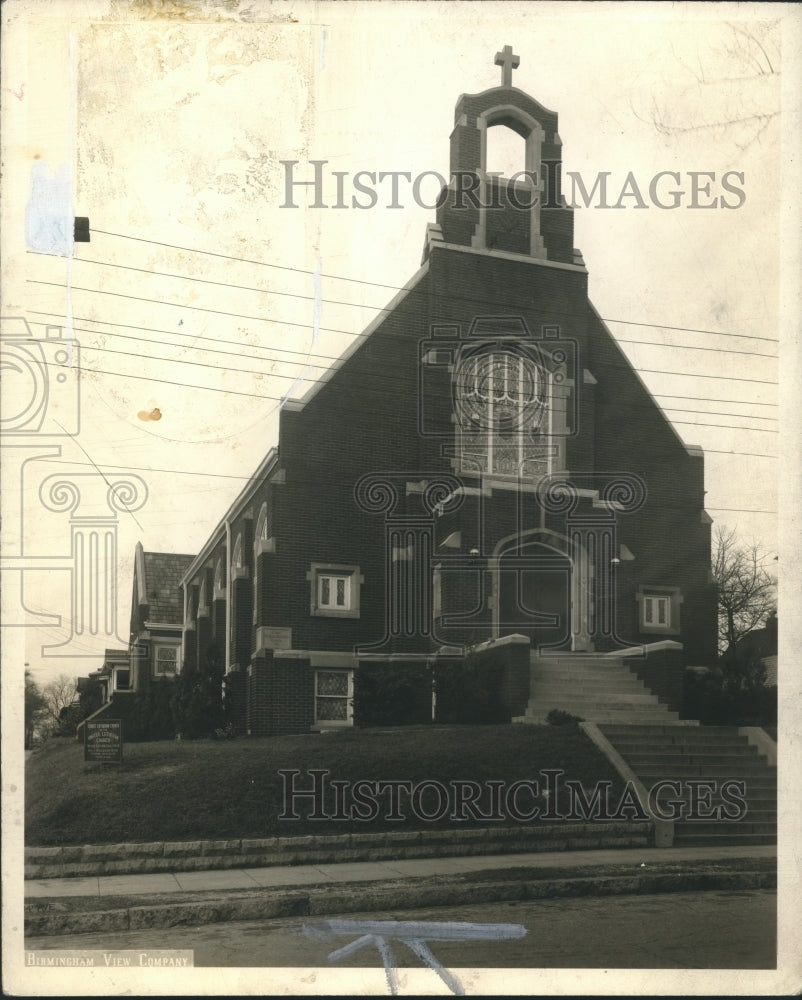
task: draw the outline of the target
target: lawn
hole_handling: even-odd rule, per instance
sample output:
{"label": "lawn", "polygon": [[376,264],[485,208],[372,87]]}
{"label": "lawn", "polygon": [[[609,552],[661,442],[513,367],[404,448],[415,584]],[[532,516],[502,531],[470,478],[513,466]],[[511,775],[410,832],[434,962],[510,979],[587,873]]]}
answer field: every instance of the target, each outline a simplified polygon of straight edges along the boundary
{"label": "lawn", "polygon": [[[296,789],[312,788],[311,769],[327,770],[324,812],[334,818],[338,808],[330,781],[408,781],[413,787],[424,781],[496,781],[508,786],[522,778],[546,783],[539,771],[554,768],[589,788],[601,779],[613,782],[611,795],[620,796],[623,785],[613,768],[579,729],[569,726],[430,726],[361,730],[256,739],[172,741],[126,744],[123,764],[85,764],[82,746],[74,741],[54,738],[30,756],[26,768],[26,844],[40,846],[146,841],[249,838],[394,829],[416,829],[450,825],[454,820],[425,820],[418,817],[406,790],[399,793],[401,819],[385,819],[391,808],[389,791],[374,797],[379,806],[377,818],[310,819],[313,803],[306,799],[296,800],[297,820],[283,818],[285,780],[278,771],[297,769]],[[437,813],[437,791],[421,792],[419,812]],[[485,786],[476,806],[483,815],[493,810]],[[346,814],[354,809],[350,791],[342,794],[340,810]],[[521,793],[521,809],[529,809],[533,802],[530,792]],[[487,825],[489,821],[467,817],[465,826]]]}

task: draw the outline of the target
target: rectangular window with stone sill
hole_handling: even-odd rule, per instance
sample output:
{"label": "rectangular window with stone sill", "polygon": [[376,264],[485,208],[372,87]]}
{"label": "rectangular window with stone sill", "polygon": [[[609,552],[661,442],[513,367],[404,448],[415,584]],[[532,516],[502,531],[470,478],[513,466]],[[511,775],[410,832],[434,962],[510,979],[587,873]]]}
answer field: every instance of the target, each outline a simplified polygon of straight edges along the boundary
{"label": "rectangular window with stone sill", "polygon": [[310,613],[315,616],[358,618],[360,614],[360,592],[363,579],[360,574],[358,565],[352,565],[313,563],[307,575],[310,585]]}

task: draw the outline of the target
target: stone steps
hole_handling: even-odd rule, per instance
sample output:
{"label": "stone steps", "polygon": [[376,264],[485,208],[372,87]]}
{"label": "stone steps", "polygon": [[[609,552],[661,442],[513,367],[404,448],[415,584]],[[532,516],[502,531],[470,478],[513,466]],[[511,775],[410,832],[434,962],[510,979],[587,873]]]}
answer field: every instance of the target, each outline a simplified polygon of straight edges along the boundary
{"label": "stone steps", "polygon": [[[597,712],[591,721],[599,725],[620,722],[625,719],[632,719],[632,712],[619,711],[608,713]],[[518,724],[533,724],[537,725],[546,724],[546,716],[551,709],[547,709],[543,717],[534,712],[524,715],[513,717],[512,722]],[[665,720],[665,714],[669,714],[669,722],[672,718],[681,726],[683,721],[677,719],[676,713],[657,713],[652,716],[644,713],[643,717],[645,722],[655,719]],[[571,706],[564,705],[554,706],[557,710],[566,711],[570,714],[586,719],[581,712],[575,712],[571,710]]]}
{"label": "stone steps", "polygon": [[741,779],[750,781],[756,786],[761,782],[772,783],[776,788],[776,773],[768,773],[760,767],[759,763],[747,763],[739,764],[735,762],[724,764],[715,761],[699,762],[694,764],[642,765],[628,756],[624,757],[632,768],[643,777],[657,780],[664,777],[689,778],[709,777],[722,779]]}
{"label": "stone steps", "polygon": [[[644,689],[623,689],[616,687],[612,692],[609,687],[601,688],[597,691],[590,691],[582,687],[572,689],[571,698],[572,702],[583,701],[592,703],[601,698],[609,698],[614,696],[616,701],[630,704],[647,703],[652,704],[658,702],[656,696]],[[535,698],[545,700],[557,700],[565,697],[565,689],[554,685],[535,685],[532,689]]]}
{"label": "stone steps", "polygon": [[676,713],[661,712],[657,706],[649,705],[635,705],[617,702],[601,704],[597,702],[591,703],[563,702],[541,703],[535,708],[528,708],[522,717],[533,719],[545,719],[552,710],[566,711],[583,719],[603,724],[602,719],[611,720],[615,717],[631,719],[637,717],[646,720],[654,719],[677,718]]}
{"label": "stone steps", "polygon": [[[635,766],[647,768],[670,766],[676,768],[685,768],[699,766],[707,766],[711,757],[697,748],[687,753],[662,753],[650,751],[638,752],[626,750],[627,759]],[[727,766],[731,764],[761,769],[766,766],[764,761],[755,754],[746,753],[740,754],[728,752],[724,753],[718,752],[716,760]],[[623,753],[625,749],[618,747],[619,751]]]}
{"label": "stone steps", "polygon": [[549,654],[541,656],[533,652],[530,656],[530,694],[525,713],[514,718],[513,722],[535,724],[544,723],[551,710],[559,710],[599,724],[614,724],[619,722],[643,724],[671,724],[679,721],[677,713],[669,710],[618,657],[611,657],[601,654]]}
{"label": "stone steps", "polygon": [[636,737],[616,737],[616,745],[621,748],[636,753],[642,753],[653,752],[674,758],[692,754],[704,754],[708,749],[712,752],[717,752],[724,755],[743,751],[760,760],[764,760],[757,748],[747,742],[743,744],[733,741],[722,740],[718,742],[709,741],[700,739],[696,741],[690,734],[686,742],[680,742],[674,739],[669,744],[667,736],[661,737],[661,742],[658,749],[651,751],[643,750],[643,740]]}
{"label": "stone steps", "polygon": [[[738,832],[726,833],[721,832],[705,834],[696,833],[675,827],[674,846],[743,846],[768,845],[776,843],[777,838],[776,832],[764,834],[756,833],[751,834]],[[738,828],[740,824],[730,824]]]}
{"label": "stone steps", "polygon": [[[530,687],[546,691],[551,689],[563,693],[567,684],[573,689],[596,693],[610,690],[611,684],[609,679],[600,679],[596,678],[588,679],[568,678],[547,676],[530,679]],[[651,693],[642,682],[635,678],[615,678],[615,689],[635,693]]]}
{"label": "stone steps", "polygon": [[530,667],[530,680],[534,681],[549,680],[560,681],[567,680],[606,683],[613,677],[637,685],[644,683],[624,666],[619,666],[614,669],[608,667],[603,669],[593,668],[554,668],[544,666],[540,667]]}
{"label": "stone steps", "polygon": [[618,725],[601,727],[605,736],[648,790],[661,781],[676,781],[682,786],[678,795],[666,790],[657,800],[665,807],[669,801],[689,804],[692,796],[687,781],[708,781],[717,785],[734,780],[744,782],[745,815],[739,820],[704,818],[710,807],[726,804],[717,789],[710,794],[708,806],[706,793],[698,800],[697,813],[702,811],[702,818],[676,819],[674,826],[674,843],[678,846],[760,845],[777,843],[777,771],[735,727],[691,727]]}
{"label": "stone steps", "polygon": [[765,763],[765,759],[760,756],[756,747],[749,745],[742,748],[733,744],[700,743],[692,745],[682,745],[674,744],[670,746],[653,749],[639,749],[633,740],[627,747],[622,739],[616,744],[621,748],[625,748],[633,757],[637,757],[644,763],[648,763],[650,758],[659,758],[654,762],[676,762],[689,759],[698,756],[706,760],[710,753],[716,753],[719,758],[733,757],[742,760],[746,757],[752,757],[755,761]]}

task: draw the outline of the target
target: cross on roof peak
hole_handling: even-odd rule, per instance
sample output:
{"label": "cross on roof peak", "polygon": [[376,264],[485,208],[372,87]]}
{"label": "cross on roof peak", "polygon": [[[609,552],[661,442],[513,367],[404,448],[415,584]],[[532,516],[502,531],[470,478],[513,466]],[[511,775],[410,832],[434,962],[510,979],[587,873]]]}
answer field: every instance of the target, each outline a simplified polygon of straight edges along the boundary
{"label": "cross on roof peak", "polygon": [[520,56],[513,54],[511,45],[505,45],[501,52],[496,53],[495,58],[495,65],[502,66],[502,86],[507,87],[512,87],[512,70],[518,67],[520,63]]}

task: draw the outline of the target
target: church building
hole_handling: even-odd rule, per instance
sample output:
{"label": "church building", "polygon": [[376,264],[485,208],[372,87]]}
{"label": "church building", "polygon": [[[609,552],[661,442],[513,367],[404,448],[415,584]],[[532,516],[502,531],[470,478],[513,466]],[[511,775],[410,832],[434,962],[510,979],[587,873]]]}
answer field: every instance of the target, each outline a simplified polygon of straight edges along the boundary
{"label": "church building", "polygon": [[[710,520],[704,509],[704,457],[700,448],[684,444],[588,299],[588,270],[573,242],[573,211],[560,193],[562,148],[556,115],[511,83],[517,60],[508,46],[497,56],[501,85],[458,98],[451,138],[450,178],[426,234],[421,266],[392,301],[304,397],[282,407],[278,441],[196,555],[170,564],[172,594],[151,595],[144,576],[137,584],[143,634],[147,615],[163,627],[151,661],[158,670],[174,657],[182,670],[222,673],[227,707],[238,731],[258,736],[354,725],[354,688],[361,671],[391,671],[448,661],[459,665],[467,654],[498,658],[509,719],[531,717],[539,663],[596,663],[636,675],[661,711],[678,712],[684,666],[712,664],[716,654],[716,592],[710,576]],[[488,133],[499,126],[523,139],[521,175],[513,179],[487,174]],[[168,572],[154,553],[138,553],[139,575]],[[563,704],[552,690],[542,710]]]}

